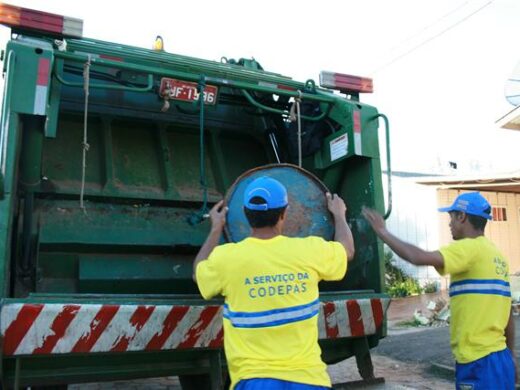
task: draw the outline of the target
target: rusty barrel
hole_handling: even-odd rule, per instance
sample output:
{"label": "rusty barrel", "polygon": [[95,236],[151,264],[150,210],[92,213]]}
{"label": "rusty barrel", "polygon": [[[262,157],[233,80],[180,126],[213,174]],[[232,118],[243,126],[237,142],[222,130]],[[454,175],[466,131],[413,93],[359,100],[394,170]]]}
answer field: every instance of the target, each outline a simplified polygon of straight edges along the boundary
{"label": "rusty barrel", "polygon": [[229,189],[226,195],[226,203],[229,209],[225,229],[226,239],[230,242],[238,242],[249,236],[251,230],[243,210],[243,200],[244,192],[249,183],[260,176],[269,176],[281,182],[287,188],[289,205],[287,219],[284,227],[283,234],[292,237],[319,236],[327,240],[332,240],[334,233],[334,225],[332,216],[328,210],[326,197],[327,187],[316,177],[311,173],[297,166],[289,164],[271,164],[252,169],[242,174]]}

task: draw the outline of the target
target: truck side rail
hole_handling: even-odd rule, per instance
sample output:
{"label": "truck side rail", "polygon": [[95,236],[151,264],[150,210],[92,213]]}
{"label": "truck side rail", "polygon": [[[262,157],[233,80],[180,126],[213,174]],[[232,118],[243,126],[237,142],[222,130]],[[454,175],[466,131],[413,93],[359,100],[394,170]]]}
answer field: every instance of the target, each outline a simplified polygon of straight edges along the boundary
{"label": "truck side rail", "polygon": [[[209,76],[202,76],[205,82],[234,88],[243,89],[286,96],[325,103],[334,104],[338,98],[321,94],[300,93],[295,90],[280,89],[275,87],[241,81]],[[92,65],[96,65],[138,72],[138,73],[157,76],[179,78],[188,81],[198,82],[202,79],[200,74],[190,73],[168,69],[152,67],[144,65],[128,63],[99,58],[90,58]],[[62,52],[55,52],[56,58],[77,62],[82,64],[88,61],[88,55]],[[76,87],[82,87],[83,83],[77,83]],[[58,74],[55,70],[54,75]]]}
{"label": "truck side rail", "polygon": [[[0,140],[0,175],[5,179],[7,154],[8,134],[10,114],[10,102],[11,86],[12,68],[13,68],[16,55],[14,51],[9,51],[7,58],[6,73],[6,78],[5,82],[2,106]],[[3,195],[3,190],[0,197],[0,199]]]}
{"label": "truck side rail", "polygon": [[388,219],[391,213],[392,209],[392,172],[391,163],[390,140],[390,133],[389,120],[385,114],[380,113],[373,118],[376,120],[382,118],[385,124],[385,135],[386,147],[387,169],[387,200],[388,202],[386,210],[383,215],[384,219]]}

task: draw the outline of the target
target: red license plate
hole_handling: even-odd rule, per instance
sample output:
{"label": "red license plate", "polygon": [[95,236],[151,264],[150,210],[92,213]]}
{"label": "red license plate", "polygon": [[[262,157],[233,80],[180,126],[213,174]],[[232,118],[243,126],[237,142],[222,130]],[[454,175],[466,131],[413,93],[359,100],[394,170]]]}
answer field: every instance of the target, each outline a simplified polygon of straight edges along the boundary
{"label": "red license plate", "polygon": [[[170,99],[190,102],[198,100],[199,94],[197,90],[198,84],[193,82],[189,82],[181,80],[166,78],[161,78],[160,93],[162,97],[168,94]],[[216,86],[206,85],[204,89],[204,103],[210,105],[215,105],[217,100],[217,95],[218,89]]]}

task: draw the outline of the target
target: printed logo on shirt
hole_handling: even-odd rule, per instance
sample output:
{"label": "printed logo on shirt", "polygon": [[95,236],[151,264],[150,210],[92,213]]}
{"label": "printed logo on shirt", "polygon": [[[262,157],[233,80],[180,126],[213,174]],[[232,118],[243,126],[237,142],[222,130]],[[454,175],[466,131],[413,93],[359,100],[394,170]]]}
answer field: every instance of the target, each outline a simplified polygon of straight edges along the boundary
{"label": "printed logo on shirt", "polygon": [[289,273],[269,275],[257,275],[244,278],[244,286],[249,286],[248,291],[249,297],[253,299],[276,296],[303,293],[307,291],[307,281],[309,280],[309,276],[307,272],[300,272],[296,273]]}
{"label": "printed logo on shirt", "polygon": [[499,257],[495,257],[494,260],[493,260],[496,267],[495,270],[497,275],[507,277],[508,275],[508,270],[507,263]]}

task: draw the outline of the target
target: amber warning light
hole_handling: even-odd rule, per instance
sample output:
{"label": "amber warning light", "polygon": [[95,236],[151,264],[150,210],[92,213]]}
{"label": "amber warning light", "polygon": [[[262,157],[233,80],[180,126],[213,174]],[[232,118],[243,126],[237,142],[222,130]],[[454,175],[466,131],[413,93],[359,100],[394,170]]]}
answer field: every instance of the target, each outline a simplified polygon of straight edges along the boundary
{"label": "amber warning light", "polygon": [[372,79],[368,78],[344,74],[332,72],[322,71],[320,74],[320,86],[327,88],[338,90],[344,93],[373,93],[373,83]]}
{"label": "amber warning light", "polygon": [[45,12],[18,7],[0,2],[0,24],[16,28],[54,34],[53,35],[82,38],[83,26],[83,22],[81,19],[73,18]]}

